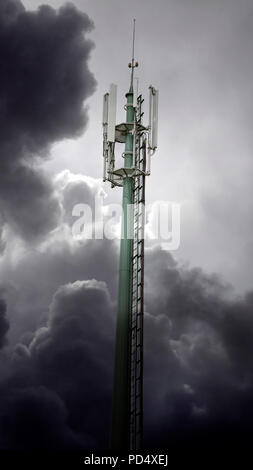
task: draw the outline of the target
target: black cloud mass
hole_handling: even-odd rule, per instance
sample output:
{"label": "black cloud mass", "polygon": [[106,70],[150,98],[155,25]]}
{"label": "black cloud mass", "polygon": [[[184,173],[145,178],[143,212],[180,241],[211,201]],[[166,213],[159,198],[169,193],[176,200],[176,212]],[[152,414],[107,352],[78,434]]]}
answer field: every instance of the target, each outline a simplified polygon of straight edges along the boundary
{"label": "black cloud mass", "polygon": [[87,123],[87,112],[82,102],[95,90],[95,80],[88,68],[87,63],[93,43],[85,38],[83,33],[90,31],[93,26],[88,16],[79,12],[71,5],[60,8],[58,12],[48,6],[41,6],[37,12],[27,12],[19,1],[1,0],[0,11],[0,172],[0,210],[5,221],[24,237],[32,240],[45,234],[57,225],[60,214],[60,208],[51,183],[42,170],[38,168],[38,160],[47,156],[51,144],[62,139],[79,135]]}
{"label": "black cloud mass", "polygon": [[[13,361],[15,371],[3,386],[1,396],[6,398],[0,406],[2,419],[4,447],[8,449],[65,449],[80,450],[84,447],[97,447],[105,445],[108,422],[108,409],[111,395],[112,333],[113,311],[111,299],[104,282],[92,281],[79,281],[63,286],[57,291],[51,304],[47,326],[40,328],[23,343],[16,346]],[[102,426],[97,426],[99,420]]]}
{"label": "black cloud mass", "polygon": [[[252,397],[253,388],[252,359],[253,324],[252,317],[253,293],[248,293],[243,299],[231,299],[229,289],[215,276],[207,276],[199,269],[189,269],[179,266],[170,256],[157,247],[146,251],[145,361],[145,441],[148,448],[173,448],[178,445],[198,447],[204,446],[228,448],[233,442],[238,446],[247,444],[252,431],[253,414]],[[57,450],[106,449],[108,445],[111,401],[113,352],[115,320],[115,303],[109,293],[106,283],[95,279],[69,283],[59,287],[53,297],[44,325],[26,333],[15,347],[8,377],[1,383],[1,447],[7,449],[53,449]],[[154,267],[158,277],[153,277]]]}
{"label": "black cloud mass", "polygon": [[[80,135],[87,123],[87,110],[83,104],[95,89],[95,80],[88,68],[88,60],[93,44],[84,35],[92,29],[92,20],[69,4],[57,10],[45,5],[35,12],[26,11],[18,0],[0,0],[0,235],[7,224],[12,230],[10,238],[0,241],[0,306],[0,451],[8,451],[108,449],[111,406],[117,287],[118,243],[110,240],[75,240],[71,234],[73,204],[81,201],[91,205],[101,189],[100,181],[64,170],[52,182],[41,168],[41,161],[48,156],[50,145],[59,140]],[[207,447],[211,450],[220,446],[227,449],[246,446],[250,442],[253,430],[253,291],[239,297],[216,275],[207,275],[200,269],[183,266],[159,246],[146,248],[145,299],[145,397],[145,445],[146,449],[165,448],[169,452],[179,445],[181,449]]]}

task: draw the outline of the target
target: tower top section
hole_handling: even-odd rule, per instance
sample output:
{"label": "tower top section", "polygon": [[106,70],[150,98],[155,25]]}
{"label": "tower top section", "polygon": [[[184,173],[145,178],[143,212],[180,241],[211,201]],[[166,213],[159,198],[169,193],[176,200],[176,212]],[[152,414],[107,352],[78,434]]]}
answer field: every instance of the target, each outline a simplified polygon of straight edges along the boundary
{"label": "tower top section", "polygon": [[[133,23],[132,56],[131,62],[128,65],[131,70],[130,90],[126,94],[127,102],[124,107],[126,111],[126,121],[118,124],[116,120],[117,100],[117,87],[114,83],[110,85],[110,92],[104,95],[103,106],[103,154],[104,162],[103,181],[107,181],[111,182],[112,187],[124,185],[124,180],[130,178],[135,180],[141,176],[148,176],[150,173],[150,167],[151,157],[155,152],[157,148],[158,108],[158,91],[152,86],[149,87],[149,119],[148,124],[143,124],[143,104],[144,100],[142,94],[138,94],[138,83],[134,83],[134,69],[139,65],[135,58],[135,39],[136,21],[134,18]],[[125,144],[125,150],[122,154],[124,161],[124,166],[122,166],[116,161],[115,144]],[[145,159],[145,165],[140,164],[139,153],[143,153],[142,163]],[[129,148],[131,143],[131,150]]]}

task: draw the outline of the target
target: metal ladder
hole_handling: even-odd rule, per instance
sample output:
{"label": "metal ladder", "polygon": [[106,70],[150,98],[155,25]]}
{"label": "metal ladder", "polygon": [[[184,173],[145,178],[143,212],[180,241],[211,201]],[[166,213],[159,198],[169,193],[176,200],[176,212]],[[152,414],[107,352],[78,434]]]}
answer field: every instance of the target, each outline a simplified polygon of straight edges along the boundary
{"label": "metal ladder", "polygon": [[[130,372],[130,450],[139,450],[142,448],[143,428],[143,327],[144,305],[144,237],[145,215],[145,173],[133,179],[134,187],[134,217],[133,250],[132,255],[133,259],[132,278],[132,300],[130,332],[130,347],[131,351]],[[146,169],[146,142],[145,135],[140,134],[136,140],[135,162],[135,166],[144,172]],[[140,123],[142,116],[141,107],[143,100],[139,95],[136,119]]]}

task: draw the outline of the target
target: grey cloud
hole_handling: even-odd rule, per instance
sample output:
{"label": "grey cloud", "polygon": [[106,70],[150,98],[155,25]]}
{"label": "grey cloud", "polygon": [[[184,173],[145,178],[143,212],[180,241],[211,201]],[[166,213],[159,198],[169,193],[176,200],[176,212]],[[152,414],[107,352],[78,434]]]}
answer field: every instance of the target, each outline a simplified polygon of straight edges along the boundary
{"label": "grey cloud", "polygon": [[0,447],[6,450],[13,450],[13,444],[15,441],[15,449],[20,450],[29,449],[30,451],[39,450],[63,450],[66,445],[68,449],[75,450],[81,449],[83,442],[92,443],[88,436],[75,434],[69,427],[67,421],[68,415],[66,407],[58,395],[44,387],[28,387],[13,391],[5,391],[5,410],[0,406],[0,413],[1,419],[0,430],[1,434]]}
{"label": "grey cloud", "polygon": [[53,186],[46,174],[33,168],[23,165],[19,165],[8,174],[8,169],[4,176],[0,192],[0,208],[3,218],[12,228],[12,230],[15,234],[31,241],[37,238],[41,238],[51,229],[55,228],[56,221],[60,221],[61,213],[58,200],[55,194]]}
{"label": "grey cloud", "polygon": [[0,146],[1,152],[0,205],[4,220],[24,237],[32,240],[44,235],[59,223],[60,215],[60,207],[51,183],[38,165],[40,159],[47,158],[50,147],[53,143],[62,139],[79,136],[88,124],[87,108],[83,106],[84,101],[95,91],[95,80],[88,67],[88,60],[93,43],[84,36],[94,26],[86,14],[79,12],[71,3],[57,10],[45,5],[34,12],[26,11],[20,2],[4,0],[0,13],[1,32],[0,37],[1,70],[0,87]]}
{"label": "grey cloud", "polygon": [[[252,397],[253,386],[252,363],[253,324],[252,319],[252,292],[241,298],[233,298],[229,289],[215,276],[209,276],[199,269],[192,269],[180,265],[167,253],[158,247],[147,250],[146,256],[145,357],[145,444],[147,448],[164,448],[173,450],[178,444],[195,449],[199,444],[216,449],[222,436],[224,449],[236,440],[238,447],[247,443],[252,429],[253,408]],[[50,307],[47,322],[33,333],[24,334],[22,343],[16,347],[12,372],[7,382],[2,382],[3,389],[13,390],[13,397],[20,389],[45,388],[59,397],[67,411],[67,426],[77,439],[84,434],[88,438],[84,443],[93,442],[93,448],[102,449],[108,446],[112,387],[113,352],[115,325],[116,303],[111,298],[105,283],[94,280],[69,283],[58,288]],[[12,436],[7,445],[15,447],[15,440]],[[65,446],[72,448],[71,438]]]}
{"label": "grey cloud", "polygon": [[[59,196],[63,207],[63,220],[71,229],[77,217],[72,215],[75,205],[84,204],[88,206],[92,213],[92,222],[95,222],[95,213],[97,218],[101,213],[101,203],[104,192],[102,187],[101,180],[90,178],[84,175],[76,175],[67,170],[65,170],[57,175],[55,185],[59,192]],[[95,204],[97,199],[97,205]]]}
{"label": "grey cloud", "polygon": [[[152,445],[164,447],[169,442],[176,445],[180,442],[189,447],[200,442],[208,446],[218,446],[222,435],[224,447],[228,446],[230,441],[237,440],[237,446],[248,445],[248,439],[252,428],[253,404],[251,397],[253,388],[252,361],[253,326],[252,319],[252,291],[241,298],[232,298],[217,277],[208,276],[199,269],[191,269],[177,265],[173,259],[158,248],[147,253],[147,285],[154,287],[151,291],[147,289],[146,302],[146,344],[146,409],[150,409],[150,403],[156,403],[154,410],[146,414],[147,441]],[[157,277],[152,276],[151,266],[154,258],[156,264],[162,266],[157,271]]]}
{"label": "grey cloud", "polygon": [[[68,450],[75,448],[80,449],[90,447],[106,447],[109,427],[112,377],[114,320],[113,315],[114,307],[105,283],[92,280],[88,281],[80,281],[60,287],[56,293],[50,308],[49,319],[46,326],[37,330],[33,336],[25,339],[26,344],[17,345],[14,358],[14,374],[1,387],[1,394],[5,399],[0,408],[4,424],[8,430],[7,434],[3,432],[1,439],[2,448],[35,449],[56,449],[64,447]],[[23,427],[26,432],[19,438]],[[16,423],[14,430],[13,422],[14,418]]]}
{"label": "grey cloud", "polygon": [[54,293],[61,285],[82,279],[95,278],[100,281],[106,280],[114,298],[117,286],[117,252],[113,241],[105,240],[90,240],[71,243],[67,240],[57,240],[49,244],[48,249],[44,251],[35,250],[20,259],[14,268],[7,264],[3,265],[5,270],[1,277],[2,284],[5,286],[6,298],[9,308],[9,317],[11,325],[10,334],[10,340],[12,344],[27,330],[33,331],[41,322],[43,324],[50,301]]}
{"label": "grey cloud", "polygon": [[17,16],[21,13],[25,11],[25,9],[20,0],[2,0],[0,7],[0,13],[1,23],[9,24],[10,23],[15,20]]}
{"label": "grey cloud", "polygon": [[[56,176],[54,187],[57,199],[60,201],[63,218],[62,223],[57,229],[42,245],[32,249],[26,246],[22,248],[14,241],[2,258],[0,279],[6,290],[6,297],[9,307],[9,317],[11,325],[9,336],[10,343],[14,344],[23,333],[28,330],[32,331],[45,321],[48,306],[55,291],[62,285],[82,279],[95,278],[100,281],[106,280],[113,298],[116,294],[117,284],[117,264],[118,248],[113,240],[75,240],[71,233],[72,225],[77,218],[72,216],[72,209],[76,203],[87,204],[94,210],[95,197],[101,193],[101,181],[79,175],[72,174],[67,170]],[[10,259],[16,260],[13,264]]]}

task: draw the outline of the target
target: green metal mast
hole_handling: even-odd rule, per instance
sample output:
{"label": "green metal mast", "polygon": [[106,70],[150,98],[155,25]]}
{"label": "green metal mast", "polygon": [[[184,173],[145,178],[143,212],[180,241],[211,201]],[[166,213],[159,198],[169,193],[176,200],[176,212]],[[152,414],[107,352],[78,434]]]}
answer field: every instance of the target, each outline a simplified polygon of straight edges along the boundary
{"label": "green metal mast", "polygon": [[[120,251],[118,298],[118,308],[116,334],[114,375],[113,398],[111,441],[111,447],[116,449],[127,450],[130,448],[129,398],[130,379],[129,372],[130,339],[129,328],[131,311],[132,291],[132,256],[133,240],[127,236],[131,231],[133,224],[131,211],[128,210],[129,205],[133,204],[133,177],[125,177],[123,181],[122,220]],[[126,95],[127,100],[126,109],[126,123],[134,125],[133,91],[134,64],[134,44],[135,28],[134,26],[133,43],[133,50],[131,66],[131,78],[129,91]],[[126,136],[124,159],[124,168],[132,168],[133,164],[133,134],[130,129]]]}
{"label": "green metal mast", "polygon": [[[138,450],[142,447],[143,389],[143,326],[144,304],[144,236],[145,214],[145,177],[150,174],[150,156],[155,152],[157,145],[157,115],[158,91],[150,86],[149,125],[145,127],[142,123],[142,96],[137,94],[134,85],[134,68],[139,65],[134,59],[135,25],[134,19],[132,58],[130,65],[131,71],[130,87],[126,97],[126,122],[116,125],[116,85],[111,84],[110,93],[104,94],[103,123],[103,131],[104,181],[110,181],[112,187],[119,186],[123,188],[119,275],[117,320],[116,331],[114,374],[110,449],[119,451]],[[125,150],[122,155],[124,159],[124,168],[115,169],[115,142],[125,143]],[[146,164],[146,150],[148,155]]]}

